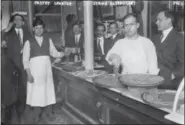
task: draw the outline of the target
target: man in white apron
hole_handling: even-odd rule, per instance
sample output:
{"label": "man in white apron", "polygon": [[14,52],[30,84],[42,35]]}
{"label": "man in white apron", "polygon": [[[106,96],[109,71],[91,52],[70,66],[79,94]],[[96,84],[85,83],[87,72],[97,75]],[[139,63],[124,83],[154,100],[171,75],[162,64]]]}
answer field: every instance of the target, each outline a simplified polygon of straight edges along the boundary
{"label": "man in white apron", "polygon": [[[37,18],[33,23],[33,28],[34,36],[27,41],[25,43],[23,51],[23,61],[24,67],[26,70],[28,76],[27,89],[27,99],[26,104],[32,106],[30,107],[35,107],[36,111],[40,110],[40,107],[45,107],[56,103],[55,91],[54,87],[52,71],[51,63],[50,59],[50,55],[57,58],[60,58],[64,56],[64,52],[58,52],[54,46],[54,45],[51,39],[47,36],[43,34],[44,30],[44,23],[41,19]],[[37,116],[36,121],[40,120]],[[68,51],[67,54],[69,54]],[[36,113],[39,114],[41,113]]]}

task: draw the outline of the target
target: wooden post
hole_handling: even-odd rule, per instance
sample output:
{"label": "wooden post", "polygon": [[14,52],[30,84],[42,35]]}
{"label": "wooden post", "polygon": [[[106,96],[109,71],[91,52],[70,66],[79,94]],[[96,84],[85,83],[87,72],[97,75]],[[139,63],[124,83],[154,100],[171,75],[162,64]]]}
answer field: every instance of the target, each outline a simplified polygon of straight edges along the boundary
{"label": "wooden post", "polygon": [[84,7],[84,38],[85,36],[84,41],[85,46],[84,44],[85,54],[84,52],[85,56],[85,68],[86,70],[90,70],[94,69],[94,64],[93,66],[94,60],[94,56],[93,51],[94,46],[93,41],[94,43],[93,27],[93,1],[83,1]]}
{"label": "wooden post", "polygon": [[1,13],[2,15],[1,22],[2,20],[1,25],[1,30],[3,30],[7,28],[10,18],[12,11],[11,13],[11,8],[10,4],[11,6],[11,1],[2,1],[1,5],[2,5]]}
{"label": "wooden post", "polygon": [[33,18],[33,14],[32,1],[29,0],[28,3],[28,23],[30,32],[32,33],[32,26]]}
{"label": "wooden post", "polygon": [[142,14],[143,24],[143,33],[146,38],[148,35],[149,35],[147,31],[148,28],[147,28],[149,24],[148,21],[148,14],[149,16],[148,11],[148,2],[151,2],[149,1],[144,1],[144,8],[141,14]]}
{"label": "wooden post", "polygon": [[64,20],[65,22],[64,17],[64,10],[62,4],[61,6],[61,40],[62,46],[65,46],[64,31],[65,33],[64,24]]}

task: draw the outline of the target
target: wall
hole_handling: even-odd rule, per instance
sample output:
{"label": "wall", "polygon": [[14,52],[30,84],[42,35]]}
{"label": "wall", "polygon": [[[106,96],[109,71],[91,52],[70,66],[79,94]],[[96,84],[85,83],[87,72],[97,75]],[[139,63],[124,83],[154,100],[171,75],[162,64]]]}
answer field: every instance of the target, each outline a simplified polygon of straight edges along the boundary
{"label": "wall", "polygon": [[8,24],[10,17],[9,6],[9,2],[11,1],[2,1],[1,4],[2,10],[1,8],[2,13],[1,11],[2,15],[1,22],[1,30],[5,29],[8,25]]}

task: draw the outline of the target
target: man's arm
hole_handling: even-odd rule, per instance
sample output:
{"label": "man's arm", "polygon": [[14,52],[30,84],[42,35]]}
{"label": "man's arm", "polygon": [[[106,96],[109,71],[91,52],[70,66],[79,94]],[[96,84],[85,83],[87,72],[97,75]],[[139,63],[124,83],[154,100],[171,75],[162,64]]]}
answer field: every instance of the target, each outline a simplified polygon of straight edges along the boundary
{"label": "man's arm", "polygon": [[119,66],[121,62],[121,56],[120,58],[121,53],[120,55],[122,48],[121,49],[122,45],[121,47],[120,42],[116,42],[113,46],[108,52],[105,58],[105,59],[110,65],[114,65],[115,67],[119,67]]}
{"label": "man's arm", "polygon": [[159,72],[158,64],[157,57],[156,49],[153,43],[151,42],[153,41],[149,41],[148,43],[148,47],[147,45],[145,49],[147,49],[147,52],[146,50],[147,54],[148,68],[148,73],[157,75]]}
{"label": "man's arm", "polygon": [[34,79],[31,73],[30,66],[30,60],[29,62],[30,58],[30,45],[29,41],[26,41],[24,46],[23,49],[23,58],[22,59],[24,68],[26,71],[28,79],[29,82],[32,83],[34,82]]}
{"label": "man's arm", "polygon": [[181,35],[176,42],[177,44],[176,49],[176,53],[177,61],[173,70],[172,69],[172,73],[173,73],[175,77],[184,77],[184,40],[182,35]]}

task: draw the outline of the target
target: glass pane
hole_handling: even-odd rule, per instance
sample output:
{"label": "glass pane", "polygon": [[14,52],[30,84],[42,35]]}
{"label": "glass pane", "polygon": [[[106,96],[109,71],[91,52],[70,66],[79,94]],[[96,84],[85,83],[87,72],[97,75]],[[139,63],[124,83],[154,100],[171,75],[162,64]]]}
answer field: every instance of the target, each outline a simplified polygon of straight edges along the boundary
{"label": "glass pane", "polygon": [[42,4],[37,4],[33,3],[34,5],[34,9],[33,10],[35,11],[35,15],[37,13],[59,13],[60,15],[61,11],[61,6],[56,5],[55,6],[53,2],[50,2],[50,4],[46,4],[40,5]]}

